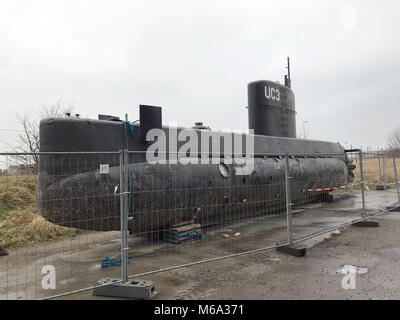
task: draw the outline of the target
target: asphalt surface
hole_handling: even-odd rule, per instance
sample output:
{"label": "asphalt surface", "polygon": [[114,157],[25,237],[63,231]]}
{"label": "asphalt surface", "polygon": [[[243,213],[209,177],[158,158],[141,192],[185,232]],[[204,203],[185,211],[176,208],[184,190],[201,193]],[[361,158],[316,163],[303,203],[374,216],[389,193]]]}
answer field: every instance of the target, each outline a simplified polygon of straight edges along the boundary
{"label": "asphalt surface", "polygon": [[[158,299],[398,299],[400,295],[400,212],[388,213],[374,220],[379,222],[379,228],[371,228],[349,227],[340,235],[316,244],[309,249],[305,257],[297,258],[274,251],[221,261],[211,267],[207,265],[201,265],[172,272],[151,278],[157,285],[160,292]],[[355,289],[343,289],[342,284],[344,275],[337,271],[347,265],[368,269],[364,274],[355,274]],[[171,286],[173,279],[181,279],[175,283]]]}

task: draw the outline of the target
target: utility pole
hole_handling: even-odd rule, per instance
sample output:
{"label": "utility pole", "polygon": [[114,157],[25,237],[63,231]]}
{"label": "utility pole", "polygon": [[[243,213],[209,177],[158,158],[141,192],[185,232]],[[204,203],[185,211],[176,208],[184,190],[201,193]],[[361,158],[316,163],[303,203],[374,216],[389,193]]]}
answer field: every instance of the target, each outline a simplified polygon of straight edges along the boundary
{"label": "utility pole", "polygon": [[306,138],[305,123],[309,123],[309,121],[304,120],[303,123],[303,138],[306,139]]}

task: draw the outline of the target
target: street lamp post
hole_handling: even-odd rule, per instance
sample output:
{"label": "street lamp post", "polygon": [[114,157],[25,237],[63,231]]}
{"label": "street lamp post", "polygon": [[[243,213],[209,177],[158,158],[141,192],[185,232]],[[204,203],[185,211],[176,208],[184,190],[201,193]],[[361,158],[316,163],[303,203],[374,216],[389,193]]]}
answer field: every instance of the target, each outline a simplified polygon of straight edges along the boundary
{"label": "street lamp post", "polygon": [[303,138],[306,139],[305,124],[305,123],[309,123],[309,121],[304,120],[303,123]]}

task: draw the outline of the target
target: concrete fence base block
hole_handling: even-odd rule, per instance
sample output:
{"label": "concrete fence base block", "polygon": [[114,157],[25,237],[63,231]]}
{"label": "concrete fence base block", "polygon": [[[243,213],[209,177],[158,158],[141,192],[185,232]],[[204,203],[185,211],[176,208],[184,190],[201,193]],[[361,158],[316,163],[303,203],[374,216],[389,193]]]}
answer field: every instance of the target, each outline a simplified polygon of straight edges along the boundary
{"label": "concrete fence base block", "polygon": [[396,205],[398,206],[388,206],[387,205],[386,210],[398,212],[400,211],[400,205]]}
{"label": "concrete fence base block", "polygon": [[[105,278],[98,281],[96,285],[101,287],[94,287],[93,291],[93,295],[96,296],[117,297],[121,298],[142,299],[147,300],[153,298],[156,294],[155,287],[153,282],[145,280],[129,281],[125,283],[113,283],[119,281],[119,279]],[[103,286],[108,283],[110,285]]]}
{"label": "concrete fence base block", "polygon": [[379,223],[374,221],[359,221],[361,222],[354,223],[353,226],[360,227],[379,227]]}
{"label": "concrete fence base block", "polygon": [[286,245],[288,246],[283,246],[277,247],[277,251],[278,251],[297,257],[301,257],[306,255],[306,248],[302,247],[296,247],[292,245]]}

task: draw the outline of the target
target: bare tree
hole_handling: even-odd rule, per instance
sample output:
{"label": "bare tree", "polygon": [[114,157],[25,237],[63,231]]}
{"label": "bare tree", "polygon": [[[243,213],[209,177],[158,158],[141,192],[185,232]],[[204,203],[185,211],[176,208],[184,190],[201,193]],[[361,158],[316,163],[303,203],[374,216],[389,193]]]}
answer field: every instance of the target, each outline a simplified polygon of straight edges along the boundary
{"label": "bare tree", "polygon": [[[35,153],[39,152],[40,144],[39,123],[41,118],[49,118],[62,116],[66,113],[71,113],[72,107],[64,105],[62,98],[53,104],[49,105],[42,105],[29,114],[17,114],[17,122],[21,125],[23,132],[19,136],[19,142],[18,146],[14,147],[14,151],[20,153]],[[19,165],[31,170],[36,173],[38,169],[39,157],[37,154],[31,154],[27,155],[20,155],[16,156],[14,165]]]}
{"label": "bare tree", "polygon": [[390,150],[396,152],[400,152],[400,127],[398,127],[398,128],[392,131],[388,138],[388,146]]}

